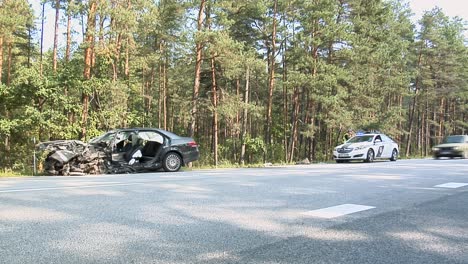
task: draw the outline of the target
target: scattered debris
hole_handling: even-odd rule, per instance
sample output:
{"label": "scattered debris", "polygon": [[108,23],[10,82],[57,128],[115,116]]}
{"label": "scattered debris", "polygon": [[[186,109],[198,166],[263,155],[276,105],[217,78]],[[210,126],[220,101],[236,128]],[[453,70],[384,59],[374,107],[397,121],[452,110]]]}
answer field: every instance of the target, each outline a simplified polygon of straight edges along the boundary
{"label": "scattered debris", "polygon": [[308,158],[306,158],[301,161],[296,162],[296,165],[310,165],[311,163]]}

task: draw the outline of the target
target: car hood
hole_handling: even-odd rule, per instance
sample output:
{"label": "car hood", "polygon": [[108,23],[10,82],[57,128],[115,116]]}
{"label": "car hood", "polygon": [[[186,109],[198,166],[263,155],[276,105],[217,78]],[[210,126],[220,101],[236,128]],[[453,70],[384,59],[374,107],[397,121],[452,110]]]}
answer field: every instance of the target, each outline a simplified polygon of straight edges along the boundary
{"label": "car hood", "polygon": [[434,146],[435,148],[439,148],[458,147],[464,145],[464,143],[443,143],[445,144],[441,144]]}
{"label": "car hood", "polygon": [[36,145],[37,149],[41,152],[45,152],[48,157],[57,161],[61,163],[65,163],[76,157],[80,156],[84,160],[92,160],[100,156],[105,156],[105,146],[97,144],[90,144],[83,142],[79,140],[56,140],[52,141],[42,142]]}
{"label": "car hood", "polygon": [[367,142],[360,142],[358,143],[348,143],[342,144],[336,147],[337,148],[352,148],[365,147],[369,147],[373,144],[371,144]]}
{"label": "car hood", "polygon": [[41,142],[35,146],[40,150],[53,149],[59,150],[63,150],[73,148],[83,148],[87,146],[87,144],[79,140],[53,140],[55,141],[51,141]]}

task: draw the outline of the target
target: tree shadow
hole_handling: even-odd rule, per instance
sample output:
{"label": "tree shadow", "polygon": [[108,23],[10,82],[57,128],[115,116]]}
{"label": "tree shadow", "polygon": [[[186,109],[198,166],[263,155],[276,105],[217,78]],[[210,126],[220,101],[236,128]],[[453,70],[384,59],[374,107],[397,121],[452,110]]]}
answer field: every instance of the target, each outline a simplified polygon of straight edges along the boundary
{"label": "tree shadow", "polygon": [[[375,215],[371,212],[329,220],[304,218],[301,214],[314,199],[319,199],[320,195],[335,195],[334,191],[302,186],[301,180],[294,186],[288,185],[281,189],[271,190],[268,177],[258,176],[239,180],[225,179],[229,185],[228,191],[220,187],[219,180],[211,179],[200,181],[187,179],[170,182],[149,181],[143,184],[124,186],[66,189],[59,191],[40,191],[26,195],[22,193],[2,193],[0,209],[0,263],[463,263],[467,258],[468,227],[466,220],[468,216],[467,193],[460,193],[417,205],[412,208]],[[394,182],[393,177],[380,180]],[[428,190],[412,190],[423,192]]]}

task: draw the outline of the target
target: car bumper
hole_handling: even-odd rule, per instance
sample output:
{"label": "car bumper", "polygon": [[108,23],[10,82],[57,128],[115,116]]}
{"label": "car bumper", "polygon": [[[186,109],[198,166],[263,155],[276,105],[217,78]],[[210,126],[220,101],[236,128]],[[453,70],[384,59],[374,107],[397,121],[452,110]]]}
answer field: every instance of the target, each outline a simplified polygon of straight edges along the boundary
{"label": "car bumper", "polygon": [[339,153],[335,151],[333,154],[333,158],[336,160],[365,160],[367,157],[367,149],[365,149],[363,150],[353,151],[349,153]]}
{"label": "car bumper", "polygon": [[184,165],[194,161],[198,160],[200,155],[198,150],[194,150],[183,154],[183,159]]}
{"label": "car bumper", "polygon": [[433,153],[433,156],[436,157],[463,157],[463,151],[459,150],[448,150],[444,151],[438,151]]}

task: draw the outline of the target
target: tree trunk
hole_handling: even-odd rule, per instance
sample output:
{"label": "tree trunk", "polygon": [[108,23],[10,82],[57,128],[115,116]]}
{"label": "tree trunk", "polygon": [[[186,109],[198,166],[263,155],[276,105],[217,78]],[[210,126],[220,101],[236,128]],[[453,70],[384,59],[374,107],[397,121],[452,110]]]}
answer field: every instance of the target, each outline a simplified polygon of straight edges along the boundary
{"label": "tree trunk", "polygon": [[163,93],[162,100],[163,106],[162,104],[163,110],[163,121],[164,129],[167,129],[168,125],[168,106],[167,97],[168,99],[167,92],[167,66],[167,58],[165,57],[164,59],[162,71],[162,75],[163,81],[162,79],[163,85],[162,89]]}
{"label": "tree trunk", "polygon": [[[96,1],[90,1],[89,13],[88,15],[85,44],[86,45],[84,57],[84,62],[85,62],[83,75],[85,80],[89,80],[91,77],[91,72],[93,52],[93,47],[96,18],[97,5]],[[82,125],[81,138],[85,140],[87,135],[87,127],[89,104],[89,95],[87,91],[82,91]]]}
{"label": "tree trunk", "polygon": [[124,73],[127,81],[130,77],[130,68],[129,63],[130,61],[129,56],[130,58],[129,49],[130,42],[129,38],[127,38],[125,52],[125,64]]}
{"label": "tree trunk", "polygon": [[12,60],[12,51],[13,45],[10,41],[8,44],[8,53],[7,70],[7,76],[6,85],[9,86],[10,86],[11,82],[11,78]]}
{"label": "tree trunk", "polygon": [[43,69],[43,51],[44,33],[45,13],[45,0],[42,4],[41,22],[41,32],[40,49],[40,74],[42,77]]}
{"label": "tree trunk", "polygon": [[411,138],[413,130],[414,117],[417,99],[418,94],[417,93],[417,89],[413,99],[410,111],[409,122],[409,127],[406,144],[406,157],[409,157],[410,153],[411,145]]}
{"label": "tree trunk", "polygon": [[276,62],[275,64],[276,46],[276,31],[277,23],[276,19],[277,11],[277,0],[274,0],[273,21],[272,30],[270,58],[269,67],[270,67],[269,72],[268,98],[267,111],[266,121],[265,142],[269,148],[271,144],[271,136],[272,116],[273,94],[274,87],[275,83],[275,68]]}
{"label": "tree trunk", "polygon": [[445,106],[445,102],[444,98],[442,98],[440,99],[439,116],[439,129],[438,136],[441,140],[444,136],[444,128],[445,114],[444,110]]}
{"label": "tree trunk", "polygon": [[2,84],[2,80],[3,66],[3,38],[4,37],[0,36],[0,84]]}
{"label": "tree trunk", "polygon": [[424,122],[423,124],[424,117],[422,114],[420,109],[418,109],[418,113],[417,132],[417,152],[419,156],[422,156],[422,141],[423,133],[422,135],[423,130]]}
{"label": "tree trunk", "polygon": [[287,74],[286,53],[286,44],[285,42],[283,53],[283,77],[282,75],[283,81],[283,139],[284,157],[284,161],[287,162],[288,160],[288,148],[287,150],[288,142],[288,137],[287,133],[288,129],[288,90],[286,82],[287,82]]}
{"label": "tree trunk", "polygon": [[[162,108],[163,92],[164,88],[163,87],[164,83],[163,70],[163,64],[160,57],[158,72],[158,77],[159,75],[158,82],[159,91],[158,102],[158,127],[161,128],[162,120]],[[160,54],[162,54],[162,45],[160,42],[159,46]]]}
{"label": "tree trunk", "polygon": [[54,34],[53,54],[53,68],[54,74],[57,70],[57,62],[58,42],[58,34],[59,26],[60,6],[60,0],[56,0],[55,7],[55,15]]}
{"label": "tree trunk", "polygon": [[[238,78],[236,78],[236,97],[240,99],[240,79]],[[240,116],[239,109],[237,109],[236,112],[236,123],[235,121],[236,127],[240,127]],[[239,134],[236,130],[235,134],[238,139]]]}
{"label": "tree trunk", "polygon": [[248,110],[247,106],[249,102],[249,97],[250,71],[249,66],[247,66],[246,73],[246,80],[244,98],[244,103],[242,120],[241,135],[240,139],[241,141],[241,146],[240,161],[240,165],[244,165],[245,161],[246,143],[245,141],[247,129],[247,120]]}
{"label": "tree trunk", "polygon": [[[119,74],[119,65],[121,52],[122,40],[122,35],[120,32],[117,36],[115,41],[116,41],[115,53],[112,64],[113,70],[113,80],[114,82],[117,81]],[[111,24],[113,23],[112,21]]]}
{"label": "tree trunk", "polygon": [[[193,92],[192,100],[191,119],[189,135],[194,138],[197,121],[196,119],[199,91],[200,83],[200,79],[202,60],[202,52],[203,44],[201,40],[197,40],[196,47],[196,57],[195,74]],[[203,24],[203,15],[205,7],[206,0],[201,0],[200,5],[197,22],[197,32],[201,32]]]}
{"label": "tree trunk", "polygon": [[[409,157],[410,153],[411,142],[411,138],[413,130],[414,116],[417,100],[419,88],[419,78],[417,75],[415,83],[415,95],[414,95],[411,108],[408,133],[406,143],[406,157]],[[422,47],[419,52],[418,59],[418,69],[421,65],[422,53]]]}
{"label": "tree trunk", "polygon": [[147,94],[148,96],[148,102],[146,110],[146,114],[150,121],[149,122],[149,127],[153,127],[153,117],[151,113],[152,113],[152,104],[154,97],[154,91],[153,91],[155,76],[155,70],[153,65],[151,68],[151,73],[149,85]]}
{"label": "tree trunk", "polygon": [[217,102],[217,91],[216,74],[215,63],[215,59],[213,56],[211,59],[211,64],[212,86],[212,92],[213,114],[213,142],[212,140],[213,147],[212,147],[214,162],[214,164],[217,168],[218,162],[218,123]]}
{"label": "tree trunk", "polygon": [[[402,123],[403,117],[403,110],[402,112],[403,106],[403,96],[401,95],[398,96],[399,112],[399,116],[398,131],[403,131],[403,121]],[[398,142],[402,142],[402,137],[401,133],[399,133],[397,139]]]}
{"label": "tree trunk", "polygon": [[292,129],[289,147],[289,155],[288,162],[291,163],[294,159],[294,155],[295,147],[297,139],[298,125],[299,109],[300,111],[299,92],[300,94],[299,88],[296,87],[294,90],[293,100],[293,104],[294,108],[292,118]]}
{"label": "tree trunk", "polygon": [[430,124],[430,117],[429,119],[430,114],[429,109],[429,103],[426,97],[425,112],[425,118],[426,116],[425,123],[425,134],[424,141],[425,143],[424,156],[428,156],[429,155],[429,151],[431,147],[430,144],[430,136],[431,138],[430,131],[430,127],[429,122]]}
{"label": "tree trunk", "polygon": [[[11,167],[11,145],[10,136],[11,130],[9,130],[9,132],[4,138],[5,154],[4,152],[5,163],[8,168]],[[6,120],[10,120],[10,112],[6,105],[5,107],[6,108],[5,117]]]}
{"label": "tree trunk", "polygon": [[[67,12],[67,30],[66,37],[67,35],[66,48],[65,61],[68,63],[70,61],[71,53],[71,38],[72,20],[71,11],[69,10]],[[69,0],[68,3],[68,8],[70,8],[71,2],[72,4],[72,0]]]}

